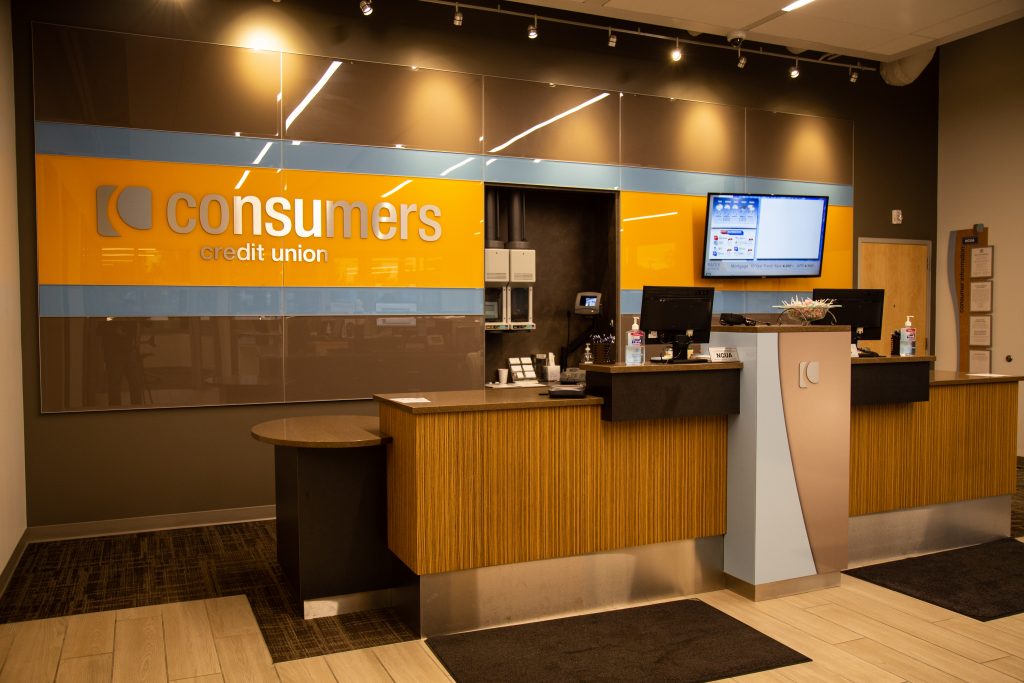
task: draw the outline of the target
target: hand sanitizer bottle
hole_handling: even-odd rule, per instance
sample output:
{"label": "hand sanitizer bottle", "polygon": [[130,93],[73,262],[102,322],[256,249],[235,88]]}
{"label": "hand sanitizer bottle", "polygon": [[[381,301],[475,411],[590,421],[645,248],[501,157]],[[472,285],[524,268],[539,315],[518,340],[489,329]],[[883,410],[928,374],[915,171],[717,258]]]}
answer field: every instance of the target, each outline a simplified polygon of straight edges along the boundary
{"label": "hand sanitizer bottle", "polygon": [[586,365],[593,364],[593,356],[589,342],[585,346],[581,362],[580,365]]}
{"label": "hand sanitizer bottle", "polygon": [[644,351],[644,347],[645,343],[644,334],[639,327],[639,317],[634,315],[634,321],[628,334],[625,355],[625,359],[626,365],[633,366],[643,365],[645,356]]}
{"label": "hand sanitizer bottle", "polygon": [[899,353],[900,356],[912,356],[916,355],[916,329],[913,325],[912,320],[913,315],[908,315],[904,325],[900,330]]}

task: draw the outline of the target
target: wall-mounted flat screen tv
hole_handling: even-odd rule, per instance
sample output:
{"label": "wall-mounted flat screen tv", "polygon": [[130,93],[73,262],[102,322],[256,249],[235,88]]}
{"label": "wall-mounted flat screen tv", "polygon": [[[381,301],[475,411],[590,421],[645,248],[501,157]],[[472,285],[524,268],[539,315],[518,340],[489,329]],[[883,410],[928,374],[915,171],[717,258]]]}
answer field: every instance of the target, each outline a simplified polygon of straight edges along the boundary
{"label": "wall-mounted flat screen tv", "polygon": [[828,199],[824,196],[742,194],[708,193],[703,264],[703,278],[720,278],[817,277],[821,272]]}

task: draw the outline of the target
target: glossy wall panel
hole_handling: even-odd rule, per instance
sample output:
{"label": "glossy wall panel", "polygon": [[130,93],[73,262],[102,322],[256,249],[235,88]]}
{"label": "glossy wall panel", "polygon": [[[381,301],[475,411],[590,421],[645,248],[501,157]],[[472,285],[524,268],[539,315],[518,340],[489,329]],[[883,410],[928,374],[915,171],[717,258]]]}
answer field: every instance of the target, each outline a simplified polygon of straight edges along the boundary
{"label": "glossy wall panel", "polygon": [[631,94],[621,97],[621,133],[622,163],[641,167],[684,170],[697,172],[741,176],[745,174],[745,109],[741,107]]}
{"label": "glossy wall panel", "polygon": [[[301,55],[285,54],[284,58],[283,113],[286,125],[285,137],[293,139],[389,147],[480,153],[482,128],[481,77],[476,75]],[[297,109],[312,91],[316,93],[303,109]]]}
{"label": "glossy wall panel", "polygon": [[42,412],[54,412],[334,400],[340,397],[366,397],[379,392],[461,389],[477,386],[483,371],[483,318],[476,316],[322,316],[254,317],[99,318],[69,317],[40,319]]}
{"label": "glossy wall panel", "polygon": [[54,412],[199,405],[280,402],[283,396],[283,327],[281,318],[241,317],[185,318],[40,318],[41,411]]}
{"label": "glossy wall panel", "polygon": [[484,151],[507,156],[606,164],[619,164],[618,136],[619,132],[619,96],[617,92],[491,77],[484,77]]}
{"label": "glossy wall panel", "polygon": [[467,389],[478,386],[483,372],[483,319],[479,316],[302,316],[285,318],[284,402],[334,400],[341,390],[350,395],[370,396],[376,393]]}
{"label": "glossy wall panel", "polygon": [[35,95],[35,119],[42,120],[149,129],[273,137],[279,133],[280,53],[190,42],[38,24],[33,26],[33,56]]}
{"label": "glossy wall panel", "polygon": [[847,120],[797,115],[747,109],[747,176],[851,185],[853,181],[853,123]]}

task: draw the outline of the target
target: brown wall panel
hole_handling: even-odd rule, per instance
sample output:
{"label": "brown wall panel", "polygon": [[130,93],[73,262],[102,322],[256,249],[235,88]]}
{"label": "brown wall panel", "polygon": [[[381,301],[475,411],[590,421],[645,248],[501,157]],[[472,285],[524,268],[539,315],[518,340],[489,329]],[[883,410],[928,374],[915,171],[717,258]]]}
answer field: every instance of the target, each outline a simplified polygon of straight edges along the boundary
{"label": "brown wall panel", "polygon": [[388,392],[467,389],[479,386],[483,372],[483,318],[478,316],[419,316],[397,317],[349,316],[302,316],[285,319],[286,354],[284,362],[285,384],[284,401],[310,401],[365,397]]}
{"label": "brown wall panel", "polygon": [[741,107],[648,96],[628,94],[621,98],[621,151],[623,164],[646,167],[732,175],[744,175],[745,112]]}
{"label": "brown wall panel", "polygon": [[510,156],[609,164],[619,163],[618,139],[619,129],[619,115],[618,92],[489,77],[484,77],[484,152],[490,152],[533,127],[605,93],[606,97],[527,135],[495,153]]}
{"label": "brown wall panel", "polygon": [[37,24],[33,32],[33,49],[35,116],[38,120],[163,130],[273,137],[278,134],[278,93],[280,89],[280,54],[233,47]]}
{"label": "brown wall panel", "polygon": [[[287,129],[286,137],[293,139],[390,147],[401,145],[411,148],[472,153],[480,153],[482,128],[481,77],[475,75],[346,60],[337,69],[316,96]],[[284,83],[282,116],[286,119],[320,79],[334,59],[285,53],[283,64]]]}
{"label": "brown wall panel", "polygon": [[750,109],[747,112],[747,176],[840,184],[853,184],[853,123],[847,120],[796,115]]}
{"label": "brown wall panel", "polygon": [[850,512],[853,516],[995,496],[1012,495],[1016,489],[1016,424],[1018,391],[1016,382],[1005,383],[931,386],[929,401],[919,403],[854,406],[851,412]]}
{"label": "brown wall panel", "polygon": [[276,402],[284,401],[283,370],[283,327],[281,318],[86,318],[41,318],[39,330],[41,365],[45,373],[41,387],[41,411],[52,412]]}

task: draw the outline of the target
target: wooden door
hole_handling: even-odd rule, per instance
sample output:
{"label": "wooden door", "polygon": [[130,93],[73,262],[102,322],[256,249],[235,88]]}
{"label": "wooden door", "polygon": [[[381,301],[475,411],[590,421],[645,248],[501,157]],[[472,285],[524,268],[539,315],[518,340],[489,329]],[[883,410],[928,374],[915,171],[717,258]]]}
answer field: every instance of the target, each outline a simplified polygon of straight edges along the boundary
{"label": "wooden door", "polygon": [[929,316],[931,293],[931,243],[917,241],[873,240],[863,239],[859,241],[858,264],[858,288],[880,288],[885,290],[885,311],[883,320],[881,341],[864,341],[862,345],[884,355],[889,355],[890,348],[889,334],[902,326],[908,314],[913,315],[913,321],[918,332],[917,355],[930,355],[932,347],[929,332]]}

